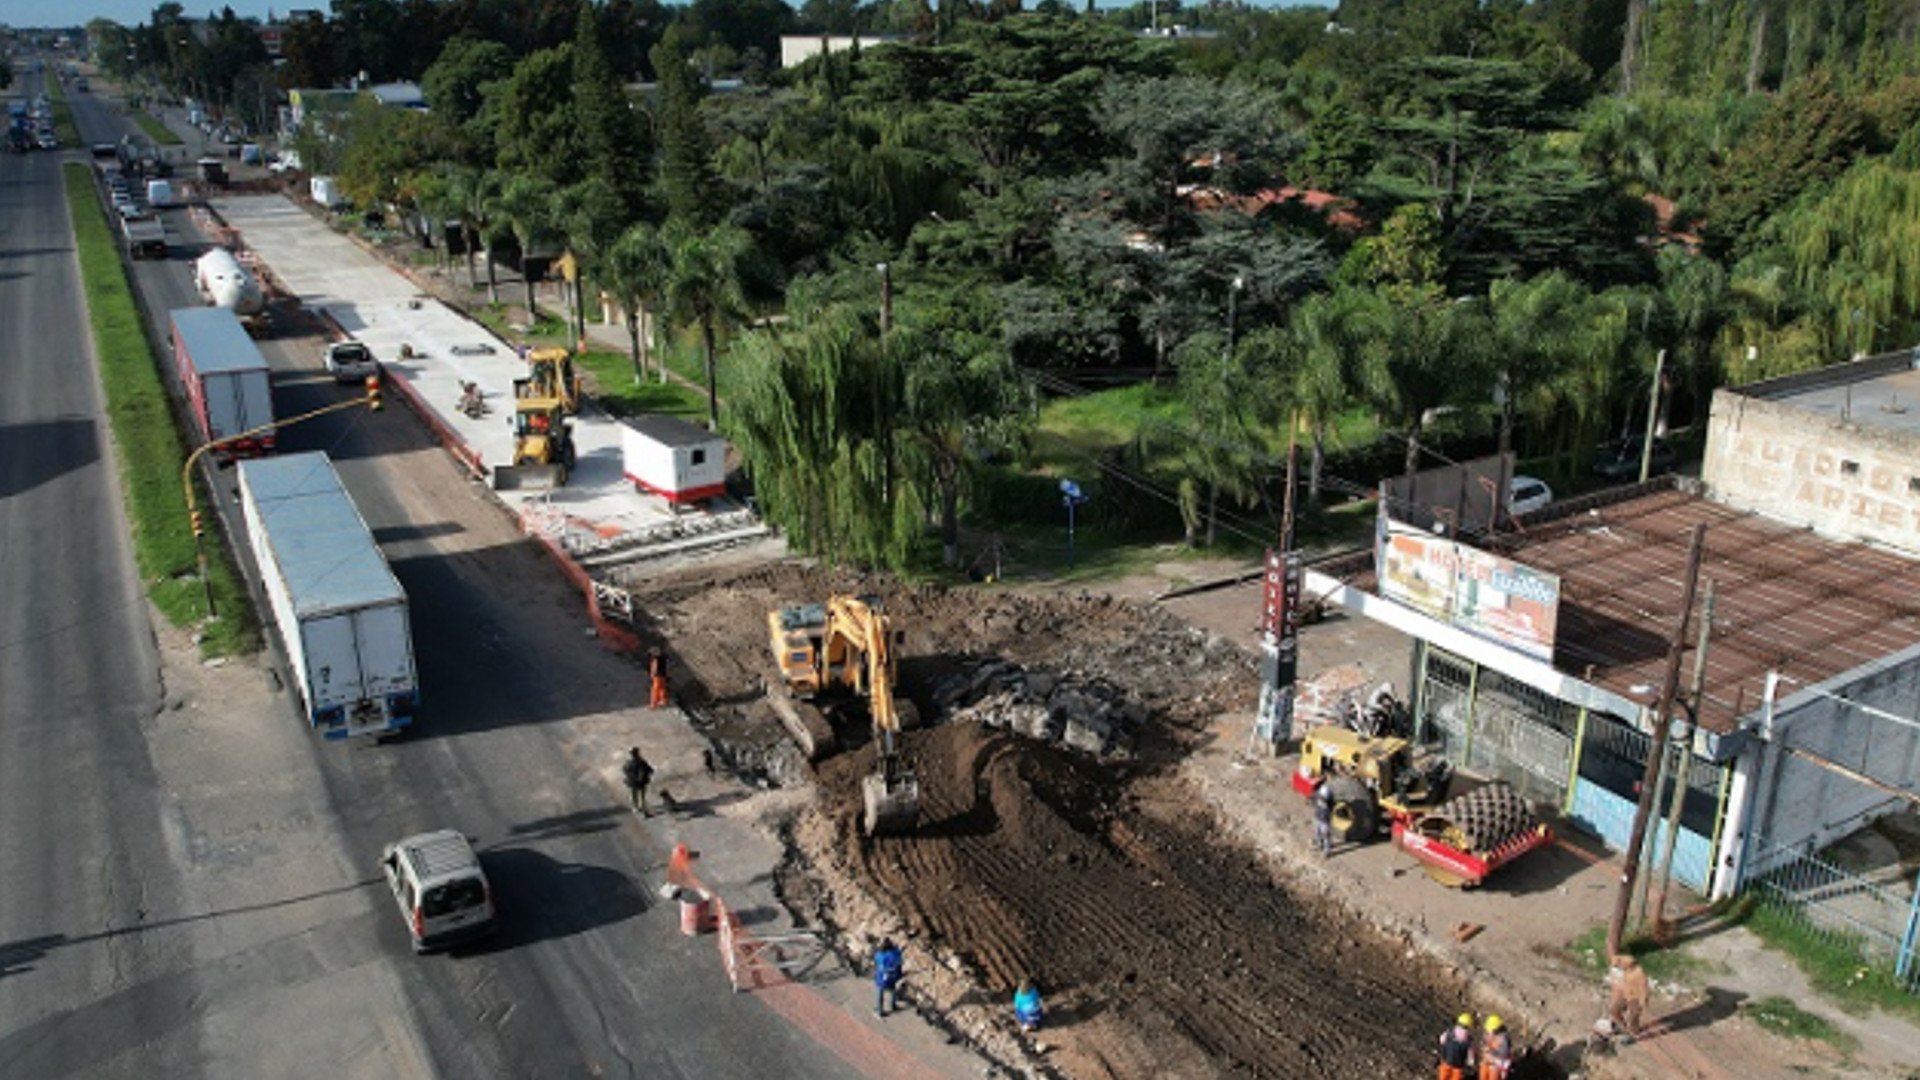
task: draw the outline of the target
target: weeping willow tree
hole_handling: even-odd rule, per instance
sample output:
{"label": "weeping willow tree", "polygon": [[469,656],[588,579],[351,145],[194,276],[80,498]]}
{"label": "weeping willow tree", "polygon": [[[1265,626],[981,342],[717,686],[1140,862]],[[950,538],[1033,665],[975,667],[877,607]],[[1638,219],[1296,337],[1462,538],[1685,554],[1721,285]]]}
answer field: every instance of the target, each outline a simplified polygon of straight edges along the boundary
{"label": "weeping willow tree", "polygon": [[1825,310],[1822,329],[1836,359],[1912,340],[1916,323],[1920,323],[1920,173],[1881,159],[1860,164],[1843,176],[1822,199],[1790,214],[1783,231],[1795,282]]}
{"label": "weeping willow tree", "polygon": [[877,334],[864,316],[846,309],[829,309],[775,335],[755,332],[738,341],[732,353],[739,381],[730,399],[727,430],[747,462],[763,513],[784,531],[794,548],[835,563],[900,568],[913,561],[921,539],[926,494],[918,479],[928,474],[911,440],[898,437],[905,378],[897,365],[890,364]]}

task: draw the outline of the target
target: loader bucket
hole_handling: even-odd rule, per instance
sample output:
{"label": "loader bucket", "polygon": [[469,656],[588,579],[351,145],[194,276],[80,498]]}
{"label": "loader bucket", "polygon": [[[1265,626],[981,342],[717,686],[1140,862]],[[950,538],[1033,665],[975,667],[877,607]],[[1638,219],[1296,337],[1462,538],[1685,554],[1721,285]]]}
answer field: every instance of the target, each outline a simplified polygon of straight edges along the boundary
{"label": "loader bucket", "polygon": [[890,782],[883,773],[875,773],[864,778],[862,790],[864,807],[863,828],[867,835],[909,832],[917,822],[920,806],[920,798],[917,779],[910,775],[898,775]]}
{"label": "loader bucket", "polygon": [[494,467],[492,471],[492,482],[495,490],[504,491],[522,490],[541,491],[563,486],[567,483],[565,466],[554,464],[529,464],[525,465],[503,465]]}

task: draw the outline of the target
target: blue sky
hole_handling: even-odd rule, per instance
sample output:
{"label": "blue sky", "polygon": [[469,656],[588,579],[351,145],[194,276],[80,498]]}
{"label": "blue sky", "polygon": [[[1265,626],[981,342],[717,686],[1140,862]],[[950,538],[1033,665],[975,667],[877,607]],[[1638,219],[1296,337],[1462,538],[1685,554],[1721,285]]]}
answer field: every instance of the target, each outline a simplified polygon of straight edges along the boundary
{"label": "blue sky", "polygon": [[[105,17],[129,25],[146,22],[158,0],[0,0],[0,21],[14,27],[65,26],[81,25],[96,17]],[[264,0],[231,0],[228,4],[241,16],[265,17],[269,11],[276,13],[302,8],[327,10],[331,7],[327,0],[294,0],[275,3]],[[222,5],[201,0],[180,0],[189,16],[200,16],[219,11]],[[1283,6],[1295,6],[1302,0],[1281,0]],[[1117,6],[1117,0],[1101,0],[1101,6]],[[1332,6],[1335,0],[1324,0],[1327,6]]]}

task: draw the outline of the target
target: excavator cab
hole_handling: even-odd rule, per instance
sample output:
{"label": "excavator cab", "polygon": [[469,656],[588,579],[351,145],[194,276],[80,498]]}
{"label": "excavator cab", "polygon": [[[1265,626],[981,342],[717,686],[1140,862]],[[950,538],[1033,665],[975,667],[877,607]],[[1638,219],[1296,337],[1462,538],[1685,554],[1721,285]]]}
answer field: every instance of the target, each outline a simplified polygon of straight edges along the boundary
{"label": "excavator cab", "polygon": [[863,828],[869,835],[905,831],[917,822],[920,800],[917,778],[899,754],[896,740],[902,730],[918,725],[918,711],[910,700],[892,693],[897,666],[893,650],[903,635],[893,631],[878,597],[834,596],[825,603],[791,605],[768,612],[770,646],[783,686],[769,695],[776,713],[811,761],[820,759],[833,751],[838,739],[822,705],[864,703],[878,747],[880,767],[863,781]]}

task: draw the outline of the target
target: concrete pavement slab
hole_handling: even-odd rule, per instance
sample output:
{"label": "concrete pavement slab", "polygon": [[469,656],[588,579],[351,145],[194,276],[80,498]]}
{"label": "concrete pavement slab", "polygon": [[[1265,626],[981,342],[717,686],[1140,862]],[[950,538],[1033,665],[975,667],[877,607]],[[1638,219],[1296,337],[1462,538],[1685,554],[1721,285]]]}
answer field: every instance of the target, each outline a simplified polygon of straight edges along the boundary
{"label": "concrete pavement slab", "polygon": [[[510,425],[514,379],[526,375],[526,365],[513,347],[482,326],[421,291],[404,276],[318,220],[282,195],[222,197],[209,205],[244,238],[246,244],[308,308],[324,309],[344,330],[366,343],[388,369],[407,379],[422,400],[489,467],[511,463],[513,443]],[[636,491],[623,472],[620,421],[589,404],[573,422],[578,459],[567,485],[549,493],[504,491],[498,496],[514,510],[538,504],[583,524],[605,541],[670,525],[677,519],[665,500]],[[456,408],[465,382],[476,383],[492,411],[474,419]]]}

